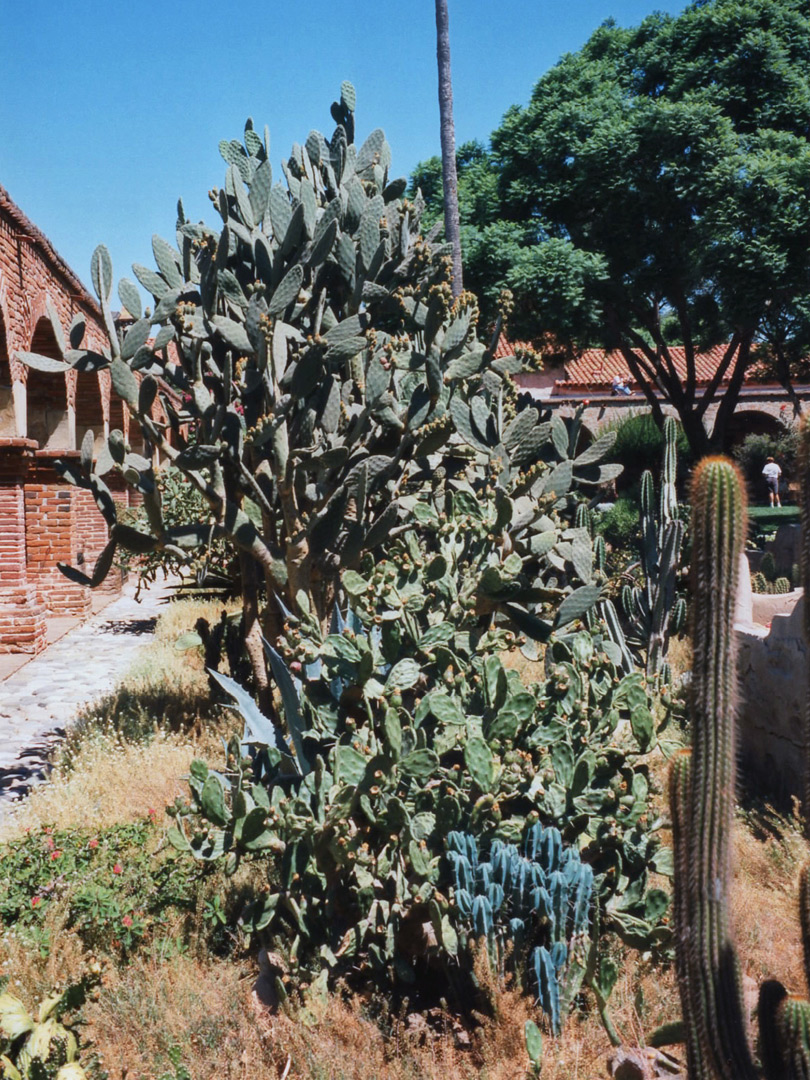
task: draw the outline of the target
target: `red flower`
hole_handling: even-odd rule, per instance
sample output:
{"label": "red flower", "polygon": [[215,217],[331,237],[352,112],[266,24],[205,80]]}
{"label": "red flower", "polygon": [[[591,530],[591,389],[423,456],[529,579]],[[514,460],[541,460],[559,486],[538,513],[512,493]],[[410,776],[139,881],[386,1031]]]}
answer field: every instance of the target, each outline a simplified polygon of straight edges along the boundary
{"label": "red flower", "polygon": [[133,918],[129,915],[125,915],[122,919],[122,925],[128,928],[133,925]]}
{"label": "red flower", "polygon": [[60,849],[56,849],[51,852],[50,857],[51,861],[58,859],[62,853]]}
{"label": "red flower", "polygon": [[41,897],[37,896],[33,896],[31,900],[31,904],[32,908],[37,907],[41,902]]}
{"label": "red flower", "polygon": [[153,807],[148,810],[148,815],[150,819],[154,820],[156,817],[156,811]]}
{"label": "red flower", "polygon": [[124,871],[120,863],[116,863],[113,867],[112,872],[117,875],[121,874]]}
{"label": "red flower", "polygon": [[99,842],[97,838],[93,838],[88,842],[88,846],[90,849],[94,849],[98,847]]}

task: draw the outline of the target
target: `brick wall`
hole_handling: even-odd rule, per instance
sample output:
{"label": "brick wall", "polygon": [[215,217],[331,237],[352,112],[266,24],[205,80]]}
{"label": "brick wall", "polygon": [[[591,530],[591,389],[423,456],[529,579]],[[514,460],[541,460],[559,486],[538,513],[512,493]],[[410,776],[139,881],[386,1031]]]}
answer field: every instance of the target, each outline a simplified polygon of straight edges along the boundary
{"label": "brick wall", "polygon": [[62,482],[53,469],[53,456],[44,451],[39,451],[28,473],[24,487],[27,573],[30,581],[36,588],[38,599],[50,614],[86,616],[90,613],[92,603],[89,589],[69,581],[58,568],[57,563],[61,562],[76,566],[79,561],[78,530],[78,489]]}
{"label": "brick wall", "polygon": [[0,444],[0,554],[0,653],[16,652],[35,653],[45,647],[45,615],[43,605],[39,602],[35,587],[28,580],[26,557],[25,509],[23,481],[31,451],[21,444],[23,440],[16,440],[17,446]]}
{"label": "brick wall", "polygon": [[[87,429],[95,433],[95,454],[100,451],[105,430],[118,429],[140,450],[140,431],[130,431],[128,410],[112,390],[109,372],[43,372],[23,366],[15,354],[30,351],[57,359],[61,353],[51,319],[56,318],[66,339],[74,316],[81,313],[87,323],[83,345],[102,353],[107,336],[98,304],[49,242],[0,186],[0,530],[0,651],[35,651],[44,646],[44,613],[86,615],[91,609],[90,589],[71,583],[57,568],[57,562],[69,563],[90,575],[108,536],[108,528],[89,493],[63,483],[53,467],[55,458],[77,453]],[[143,501],[118,475],[105,477],[119,506],[130,507]],[[121,583],[120,571],[112,570],[100,589],[117,592]]]}

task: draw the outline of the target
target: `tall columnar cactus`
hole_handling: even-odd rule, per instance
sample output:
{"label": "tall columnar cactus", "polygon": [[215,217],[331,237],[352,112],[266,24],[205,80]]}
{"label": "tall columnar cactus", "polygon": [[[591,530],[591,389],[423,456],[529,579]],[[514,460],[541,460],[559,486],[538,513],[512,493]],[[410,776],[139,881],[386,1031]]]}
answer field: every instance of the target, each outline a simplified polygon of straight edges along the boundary
{"label": "tall columnar cactus", "polygon": [[[734,465],[724,458],[706,458],[696,469],[692,490],[693,520],[692,586],[693,600],[692,752],[676,759],[669,783],[675,854],[675,915],[677,969],[687,1038],[689,1080],[751,1080],[763,1074],[769,1080],[795,1080],[810,1077],[810,1003],[789,995],[780,984],[771,980],[762,987],[759,1006],[761,1074],[749,1050],[736,954],[729,927],[730,856],[735,786],[736,651],[733,624],[740,558],[745,538],[746,511],[743,482]],[[810,969],[810,879],[806,868],[802,875],[801,906],[806,965]]]}
{"label": "tall columnar cactus", "polygon": [[630,644],[646,654],[646,668],[648,677],[660,676],[664,670],[670,637],[679,632],[684,622],[685,608],[683,600],[676,597],[676,576],[679,565],[685,527],[679,518],[675,483],[677,467],[677,423],[671,416],[664,421],[664,453],[657,509],[652,472],[646,471],[642,474],[640,503],[642,584],[636,587],[626,586],[622,594],[622,603],[631,627]]}
{"label": "tall columnar cactus", "polygon": [[[806,415],[802,424],[799,444],[799,469],[801,482],[800,486],[801,542],[800,580],[805,593],[803,604],[805,642],[810,643],[810,599],[807,594],[810,589],[810,419]],[[804,792],[804,815],[806,828],[810,830],[810,691],[807,697],[804,738],[805,757]]]}

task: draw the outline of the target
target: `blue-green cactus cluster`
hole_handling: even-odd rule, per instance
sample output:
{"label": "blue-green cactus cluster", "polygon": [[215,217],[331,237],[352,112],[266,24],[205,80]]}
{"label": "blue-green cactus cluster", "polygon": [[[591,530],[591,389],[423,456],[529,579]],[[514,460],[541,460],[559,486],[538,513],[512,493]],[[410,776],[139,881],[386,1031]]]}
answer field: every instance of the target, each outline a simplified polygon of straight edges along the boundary
{"label": "blue-green cactus cluster", "polygon": [[564,1013],[560,1002],[567,1000],[571,987],[566,985],[567,963],[572,942],[588,934],[590,910],[594,892],[594,875],[590,866],[582,862],[576,848],[563,844],[559,829],[535,823],[526,833],[522,854],[517,846],[495,839],[490,847],[488,860],[481,857],[475,836],[454,830],[447,837],[447,859],[454,881],[454,903],[460,920],[470,936],[486,938],[495,962],[502,964],[506,946],[525,960],[529,978],[524,980],[534,985],[539,1003],[548,1016],[554,1031],[560,1030]]}

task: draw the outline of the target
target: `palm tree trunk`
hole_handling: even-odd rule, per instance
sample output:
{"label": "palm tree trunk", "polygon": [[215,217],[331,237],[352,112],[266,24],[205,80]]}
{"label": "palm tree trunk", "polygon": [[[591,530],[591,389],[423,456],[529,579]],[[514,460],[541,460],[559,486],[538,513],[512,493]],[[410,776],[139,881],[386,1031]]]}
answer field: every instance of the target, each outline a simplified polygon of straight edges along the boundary
{"label": "palm tree trunk", "polygon": [[456,297],[461,293],[463,286],[455,143],[449,35],[449,20],[447,0],[436,0],[438,83],[442,159],[445,236],[453,251],[453,293]]}

